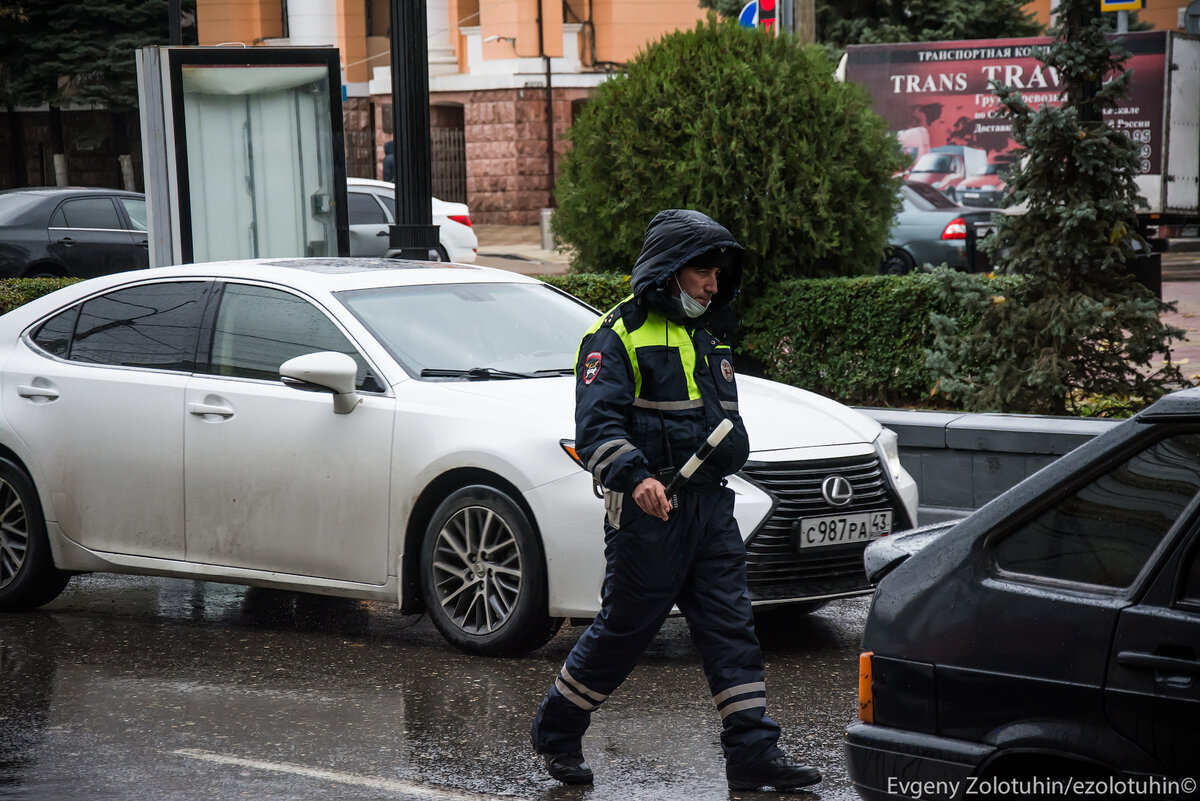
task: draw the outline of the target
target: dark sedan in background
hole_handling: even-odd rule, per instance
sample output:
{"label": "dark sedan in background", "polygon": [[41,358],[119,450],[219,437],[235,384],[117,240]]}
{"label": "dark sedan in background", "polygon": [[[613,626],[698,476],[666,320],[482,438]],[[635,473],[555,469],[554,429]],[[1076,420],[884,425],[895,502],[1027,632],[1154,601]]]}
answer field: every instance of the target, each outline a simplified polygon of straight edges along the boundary
{"label": "dark sedan in background", "polygon": [[0,191],[0,277],[31,277],[48,276],[85,278],[148,267],[148,234],[144,194],[110,189],[82,188],[28,188]]}
{"label": "dark sedan in background", "polygon": [[989,269],[989,262],[978,243],[991,229],[992,211],[960,206],[930,185],[906,180],[900,189],[901,208],[894,221],[889,236],[888,249],[880,266],[881,274],[897,275],[909,273],[918,266],[927,264],[937,266],[944,264],[952,268],[982,273]]}
{"label": "dark sedan in background", "polygon": [[865,627],[860,662],[860,721],[847,729],[847,771],[857,790],[866,799],[1061,798],[1194,798],[1200,771],[1200,458],[1200,388],[1171,394],[1135,417],[1063,457],[961,521],[893,535],[868,547],[864,561],[869,578],[879,583]]}

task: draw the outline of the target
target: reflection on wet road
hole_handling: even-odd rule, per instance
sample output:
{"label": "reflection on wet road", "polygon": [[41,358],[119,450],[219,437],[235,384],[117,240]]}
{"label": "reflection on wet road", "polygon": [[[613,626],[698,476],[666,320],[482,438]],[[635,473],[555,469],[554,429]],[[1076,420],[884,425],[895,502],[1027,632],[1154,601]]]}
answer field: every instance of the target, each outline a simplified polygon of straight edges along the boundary
{"label": "reflection on wet road", "polygon": [[[597,714],[584,745],[597,777],[594,788],[562,788],[544,775],[529,745],[528,726],[537,704],[582,628],[565,628],[546,648],[516,660],[468,657],[447,646],[424,619],[403,616],[387,605],[181,580],[82,575],[57,601],[36,613],[0,616],[0,799],[156,799],[420,799],[466,801],[483,798],[695,801],[780,798],[776,793],[730,793],[725,787],[719,742],[719,723],[684,622],[671,620],[630,679]],[[784,726],[784,748],[821,768],[827,778],[815,793],[793,794],[800,799],[852,799],[842,764],[841,732],[855,712],[858,645],[868,601],[839,601],[806,618],[761,621],[770,714]]]}

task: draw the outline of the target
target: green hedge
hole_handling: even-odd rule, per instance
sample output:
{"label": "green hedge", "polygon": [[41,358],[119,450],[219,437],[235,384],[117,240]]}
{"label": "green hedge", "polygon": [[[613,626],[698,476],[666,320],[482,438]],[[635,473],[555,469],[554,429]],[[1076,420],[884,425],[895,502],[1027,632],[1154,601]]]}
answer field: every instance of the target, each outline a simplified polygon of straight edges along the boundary
{"label": "green hedge", "polygon": [[[738,350],[745,369],[852,404],[875,406],[938,406],[942,402],[931,396],[934,383],[926,366],[925,353],[934,339],[929,315],[933,312],[958,318],[965,326],[973,322],[966,313],[938,294],[935,276],[925,274],[902,276],[787,280],[774,284],[765,296],[744,309]],[[605,312],[630,295],[629,276],[608,273],[543,276],[538,277]],[[0,314],[45,294],[75,282],[74,278],[0,279]],[[973,276],[1001,298],[1018,278]]]}
{"label": "green hedge", "polygon": [[[901,407],[910,406],[936,407],[942,404],[933,394],[935,382],[926,366],[926,351],[935,340],[930,318],[932,312],[960,319],[967,326],[971,315],[938,292],[936,277],[930,274],[783,281],[745,311],[739,350],[759,363],[768,377],[856,405]],[[999,299],[1018,278],[974,276]]]}
{"label": "green hedge", "polygon": [[70,278],[14,278],[12,279],[0,279],[0,314],[8,312],[37,298],[76,282],[80,279]]}
{"label": "green hedge", "polygon": [[[946,299],[932,274],[900,276],[787,280],[774,284],[766,295],[744,308],[738,348],[743,371],[758,372],[778,381],[802,387],[848,403],[873,406],[941,406],[943,402],[931,394],[935,383],[926,365],[926,352],[935,338],[929,315],[934,312],[959,319],[965,325],[972,323],[971,314]],[[613,274],[575,274],[539,277],[605,312],[629,294],[629,277]],[[1000,298],[1019,278],[971,276]]]}
{"label": "green hedge", "polygon": [[618,303],[631,295],[630,276],[616,273],[581,273],[566,275],[542,275],[536,277],[584,301],[602,312],[606,312]]}

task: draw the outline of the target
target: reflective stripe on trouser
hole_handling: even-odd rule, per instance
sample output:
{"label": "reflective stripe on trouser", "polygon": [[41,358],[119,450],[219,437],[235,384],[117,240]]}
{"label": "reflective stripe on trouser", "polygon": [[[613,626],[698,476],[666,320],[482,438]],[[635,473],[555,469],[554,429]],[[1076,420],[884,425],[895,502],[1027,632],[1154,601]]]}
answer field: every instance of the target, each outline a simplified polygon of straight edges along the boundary
{"label": "reflective stripe on trouser", "polygon": [[[636,511],[618,530],[606,525],[606,582],[601,612],[573,648],[537,714],[531,733],[534,745],[542,754],[579,750],[593,711],[625,680],[675,603],[686,617],[723,724],[722,745],[727,760],[733,764],[747,764],[778,756],[779,726],[766,715],[761,653],[754,631],[749,595],[746,589],[744,547],[733,516],[733,492],[719,488],[685,489],[680,494],[680,506],[666,523]],[[648,695],[635,703],[657,706]],[[628,714],[638,714],[634,704]]]}

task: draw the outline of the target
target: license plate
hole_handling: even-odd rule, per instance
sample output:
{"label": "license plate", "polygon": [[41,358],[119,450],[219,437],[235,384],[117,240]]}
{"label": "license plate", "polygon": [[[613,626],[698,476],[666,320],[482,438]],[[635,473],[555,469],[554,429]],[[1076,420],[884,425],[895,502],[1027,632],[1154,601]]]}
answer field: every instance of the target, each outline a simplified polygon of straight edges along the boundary
{"label": "license plate", "polygon": [[839,545],[870,541],[890,533],[892,529],[892,511],[886,510],[842,515],[835,515],[800,519],[797,523],[797,544],[800,549]]}

